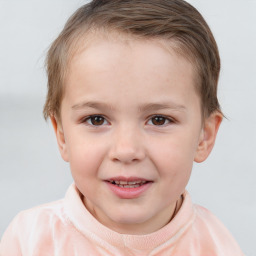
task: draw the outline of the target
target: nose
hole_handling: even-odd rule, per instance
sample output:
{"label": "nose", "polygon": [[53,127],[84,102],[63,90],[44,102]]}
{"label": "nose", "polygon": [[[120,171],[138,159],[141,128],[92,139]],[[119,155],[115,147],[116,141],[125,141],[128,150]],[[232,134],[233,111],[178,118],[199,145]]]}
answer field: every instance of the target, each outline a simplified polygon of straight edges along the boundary
{"label": "nose", "polygon": [[142,161],[145,157],[146,154],[142,136],[139,131],[133,128],[129,128],[127,127],[125,128],[117,130],[111,143],[111,148],[109,152],[109,156],[111,160],[117,162],[121,162],[125,164]]}

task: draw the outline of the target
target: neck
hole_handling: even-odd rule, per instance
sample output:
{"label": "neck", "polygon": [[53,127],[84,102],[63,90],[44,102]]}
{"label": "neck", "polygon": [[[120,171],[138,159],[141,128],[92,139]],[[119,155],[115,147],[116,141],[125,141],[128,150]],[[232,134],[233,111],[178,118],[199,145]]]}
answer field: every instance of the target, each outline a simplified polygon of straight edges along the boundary
{"label": "neck", "polygon": [[84,198],[82,198],[85,206],[90,213],[102,224],[112,230],[116,232],[121,234],[134,235],[144,235],[149,234],[155,232],[160,229],[167,225],[176,215],[181,207],[183,200],[183,196],[179,196],[181,197],[174,203],[165,208],[165,209],[155,216],[154,216],[149,220],[143,223],[116,223],[116,222],[106,218],[105,214],[102,214],[101,211],[90,206],[90,202]]}

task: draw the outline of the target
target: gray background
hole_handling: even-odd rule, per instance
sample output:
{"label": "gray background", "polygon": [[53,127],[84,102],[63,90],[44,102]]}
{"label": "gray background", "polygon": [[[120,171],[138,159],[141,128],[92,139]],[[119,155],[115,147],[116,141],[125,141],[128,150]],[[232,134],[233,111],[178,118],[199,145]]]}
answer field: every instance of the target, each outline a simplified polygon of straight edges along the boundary
{"label": "gray background", "polygon": [[[43,203],[58,199],[63,197],[67,188],[72,181],[68,165],[60,158],[51,125],[43,120],[42,109],[46,92],[46,80],[44,68],[44,60],[48,46],[61,30],[67,18],[80,6],[86,2],[79,0],[0,0],[0,206],[0,237],[11,219],[21,210]],[[207,161],[201,164],[195,164],[193,173],[188,187],[194,202],[203,205],[209,209],[221,219],[232,233],[244,251],[248,255],[256,255],[256,188],[255,183],[256,173],[256,77],[256,0],[191,0],[190,2],[203,14],[212,29],[218,43],[222,60],[222,68],[219,86],[219,97],[224,113],[228,118],[221,126],[215,148]]]}

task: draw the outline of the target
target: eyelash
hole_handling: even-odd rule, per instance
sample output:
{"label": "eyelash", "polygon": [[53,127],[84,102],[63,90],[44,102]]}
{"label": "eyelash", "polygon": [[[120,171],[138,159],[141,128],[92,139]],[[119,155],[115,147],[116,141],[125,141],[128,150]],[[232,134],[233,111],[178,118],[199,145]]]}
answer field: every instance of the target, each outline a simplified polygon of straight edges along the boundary
{"label": "eyelash", "polygon": [[[155,115],[151,117],[148,122],[151,120],[152,125],[151,123],[150,125],[157,126],[164,126],[171,123],[174,123],[174,120],[170,118],[163,115]],[[160,125],[153,124],[152,120],[155,118],[161,119],[163,119],[161,120],[165,122],[162,124],[158,124]]]}
{"label": "eyelash", "polygon": [[[88,125],[96,127],[101,126],[108,124],[108,122],[104,116],[100,115],[91,115],[82,120],[82,123],[87,123]],[[170,118],[163,115],[153,115],[155,116],[150,117],[147,123],[151,121],[151,124],[149,125],[156,126],[164,126],[171,123],[174,123],[174,120]],[[163,123],[158,125],[153,123],[153,121],[152,120],[155,118],[160,119],[157,121],[163,121]],[[94,121],[98,121],[101,123],[97,124],[93,124]],[[92,119],[95,118],[95,119],[93,122]],[[99,119],[101,120],[96,120]]]}
{"label": "eyelash", "polygon": [[[89,116],[82,120],[82,123],[87,123],[88,125],[95,126],[95,127],[105,125],[105,121],[106,122],[108,123],[105,117],[101,115],[93,115]],[[92,121],[93,117],[94,119],[95,117],[96,121],[98,120],[96,118],[98,118],[104,121],[103,122],[102,124],[98,124],[97,126],[97,124],[93,124]]]}

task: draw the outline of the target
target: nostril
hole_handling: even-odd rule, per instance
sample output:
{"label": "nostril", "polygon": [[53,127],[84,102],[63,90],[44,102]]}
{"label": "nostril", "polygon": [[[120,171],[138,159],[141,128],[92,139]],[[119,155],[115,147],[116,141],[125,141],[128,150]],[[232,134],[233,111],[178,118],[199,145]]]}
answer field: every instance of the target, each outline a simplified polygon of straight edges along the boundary
{"label": "nostril", "polygon": [[141,159],[131,156],[127,155],[123,155],[121,156],[119,155],[118,157],[112,158],[112,161],[117,162],[128,163],[132,163],[139,162]]}
{"label": "nostril", "polygon": [[125,139],[124,137],[119,137],[114,140],[111,148],[109,151],[109,156],[112,161],[117,162],[130,163],[134,163],[142,160],[145,156],[145,151],[143,145],[140,140],[137,139],[133,136],[132,138],[128,139],[126,135]]}

